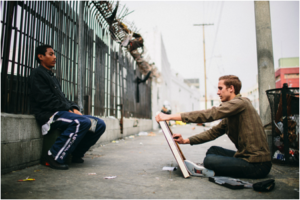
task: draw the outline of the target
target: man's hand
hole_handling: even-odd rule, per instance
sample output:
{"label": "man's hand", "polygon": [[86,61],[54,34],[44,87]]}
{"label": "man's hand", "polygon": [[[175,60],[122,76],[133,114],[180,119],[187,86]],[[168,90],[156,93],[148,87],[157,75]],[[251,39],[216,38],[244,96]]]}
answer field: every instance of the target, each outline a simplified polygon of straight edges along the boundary
{"label": "man's hand", "polygon": [[167,115],[163,113],[158,113],[160,114],[157,114],[155,118],[157,122],[162,121],[166,121],[170,120],[169,117],[171,115]]}
{"label": "man's hand", "polygon": [[73,109],[73,111],[71,110],[69,110],[69,112],[80,115],[81,115],[83,114],[76,109]]}
{"label": "man's hand", "polygon": [[173,137],[174,141],[180,144],[190,144],[190,140],[187,138],[188,139],[183,139],[181,134],[173,134]]}
{"label": "man's hand", "polygon": [[73,109],[74,113],[80,115],[82,115],[82,113],[76,109]]}
{"label": "man's hand", "polygon": [[160,114],[157,114],[155,118],[157,122],[162,121],[168,121],[173,120],[178,121],[182,121],[181,115],[179,114],[170,114],[170,115],[162,113],[158,113]]}

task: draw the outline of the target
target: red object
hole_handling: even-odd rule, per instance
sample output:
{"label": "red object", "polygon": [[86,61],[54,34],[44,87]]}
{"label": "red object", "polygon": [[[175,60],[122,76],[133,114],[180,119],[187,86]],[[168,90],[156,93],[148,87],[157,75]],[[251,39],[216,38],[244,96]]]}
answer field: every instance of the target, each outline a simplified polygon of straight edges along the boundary
{"label": "red object", "polygon": [[[286,83],[288,84],[288,87],[299,87],[299,67],[293,67],[289,68],[280,68],[276,70],[275,74],[276,88],[282,88],[283,84]],[[297,76],[298,73],[298,78]]]}
{"label": "red object", "polygon": [[45,162],[46,167],[47,166],[49,166],[51,165],[47,162]]}
{"label": "red object", "polygon": [[199,170],[195,169],[195,172],[199,174],[202,174],[202,170]]}

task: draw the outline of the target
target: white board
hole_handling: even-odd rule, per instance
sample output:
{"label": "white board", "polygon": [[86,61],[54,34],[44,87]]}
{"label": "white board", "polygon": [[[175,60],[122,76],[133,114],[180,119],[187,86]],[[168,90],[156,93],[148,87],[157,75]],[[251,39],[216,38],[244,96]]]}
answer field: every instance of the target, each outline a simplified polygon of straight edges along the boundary
{"label": "white board", "polygon": [[161,127],[166,139],[173,154],[183,174],[184,178],[186,178],[190,176],[190,175],[184,162],[185,158],[181,151],[180,147],[179,146],[174,140],[172,135],[173,135],[172,131],[171,130],[166,122],[167,121],[160,121],[159,123]]}

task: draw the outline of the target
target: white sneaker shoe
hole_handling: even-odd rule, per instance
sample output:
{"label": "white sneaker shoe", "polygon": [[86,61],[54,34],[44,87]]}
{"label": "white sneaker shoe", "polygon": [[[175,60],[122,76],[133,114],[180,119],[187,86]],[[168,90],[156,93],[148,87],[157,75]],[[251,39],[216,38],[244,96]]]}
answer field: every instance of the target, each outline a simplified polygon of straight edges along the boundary
{"label": "white sneaker shoe", "polygon": [[213,177],[215,174],[213,170],[208,169],[204,168],[206,167],[200,166],[188,160],[184,160],[185,164],[186,164],[187,168],[191,175],[195,176],[208,177]]}

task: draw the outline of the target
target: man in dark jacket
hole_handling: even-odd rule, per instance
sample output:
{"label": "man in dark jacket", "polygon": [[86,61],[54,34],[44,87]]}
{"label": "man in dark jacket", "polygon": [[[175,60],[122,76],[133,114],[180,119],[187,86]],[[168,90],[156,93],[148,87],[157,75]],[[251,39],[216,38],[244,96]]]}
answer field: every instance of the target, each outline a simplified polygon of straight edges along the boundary
{"label": "man in dark jacket", "polygon": [[47,134],[50,129],[55,129],[59,128],[63,131],[49,150],[46,159],[52,168],[59,169],[68,169],[68,165],[64,164],[64,160],[68,154],[72,154],[72,162],[79,163],[85,162],[82,158],[92,145],[96,143],[105,130],[106,126],[103,120],[89,115],[82,115],[79,110],[79,106],[67,99],[61,89],[61,87],[52,70],[56,62],[56,57],[54,51],[51,46],[47,45],[36,47],[36,59],[40,65],[36,68],[32,70],[29,83],[31,92],[30,95],[31,105],[37,121],[42,127],[42,133],[43,135]]}

